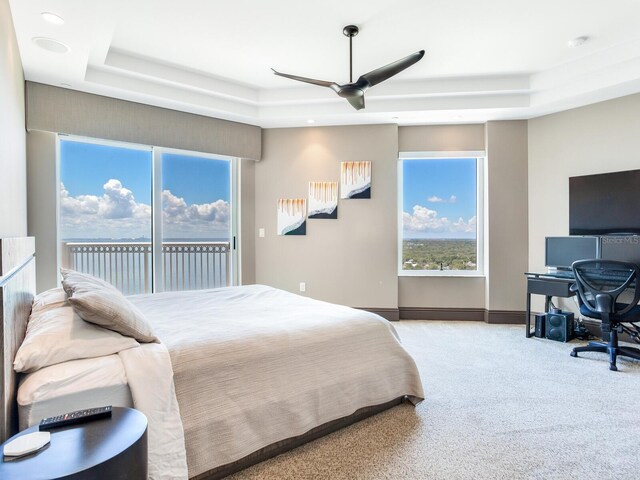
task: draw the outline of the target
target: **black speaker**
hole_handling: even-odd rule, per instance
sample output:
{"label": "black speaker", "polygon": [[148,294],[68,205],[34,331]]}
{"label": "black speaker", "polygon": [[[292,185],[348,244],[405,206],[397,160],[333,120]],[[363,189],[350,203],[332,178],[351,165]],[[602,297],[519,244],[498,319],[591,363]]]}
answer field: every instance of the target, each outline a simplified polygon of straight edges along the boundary
{"label": "black speaker", "polygon": [[566,312],[559,312],[557,313],[550,313],[546,314],[546,338],[552,340],[564,342],[570,341],[573,337],[574,325],[574,314]]}
{"label": "black speaker", "polygon": [[547,314],[536,314],[535,317],[535,337],[540,338],[545,338],[546,315]]}

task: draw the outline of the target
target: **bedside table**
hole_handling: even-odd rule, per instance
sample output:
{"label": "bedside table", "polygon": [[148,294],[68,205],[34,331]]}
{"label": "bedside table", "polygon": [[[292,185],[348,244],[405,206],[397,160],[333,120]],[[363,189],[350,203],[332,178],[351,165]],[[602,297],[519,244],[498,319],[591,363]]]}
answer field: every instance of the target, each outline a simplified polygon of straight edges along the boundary
{"label": "bedside table", "polygon": [[[113,407],[112,417],[50,430],[51,436],[50,444],[34,454],[12,460],[5,456],[0,463],[0,478],[4,480],[47,480],[61,478],[78,480],[83,479],[147,480],[147,418],[140,412],[131,408]],[[34,425],[11,438],[5,443],[22,435],[38,431],[38,425]]]}

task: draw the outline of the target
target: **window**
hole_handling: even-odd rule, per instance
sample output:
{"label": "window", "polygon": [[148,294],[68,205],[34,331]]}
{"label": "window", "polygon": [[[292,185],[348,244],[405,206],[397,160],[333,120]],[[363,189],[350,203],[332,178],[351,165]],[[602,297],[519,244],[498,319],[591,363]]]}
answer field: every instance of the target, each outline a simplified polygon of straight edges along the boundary
{"label": "window", "polygon": [[235,243],[232,201],[234,164],[232,159],[203,154],[112,142],[59,136],[60,193],[59,227],[61,265],[103,278],[128,295],[155,291],[211,288],[235,284],[234,251]]}
{"label": "window", "polygon": [[482,201],[484,160],[482,152],[415,153],[401,154],[399,165],[399,275],[481,275],[483,271]]}

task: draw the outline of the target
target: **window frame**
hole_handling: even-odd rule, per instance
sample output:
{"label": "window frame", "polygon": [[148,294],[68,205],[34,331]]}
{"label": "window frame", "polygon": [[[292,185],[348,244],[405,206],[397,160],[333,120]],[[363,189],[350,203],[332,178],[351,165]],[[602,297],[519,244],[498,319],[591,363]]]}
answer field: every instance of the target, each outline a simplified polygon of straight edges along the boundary
{"label": "window frame", "polygon": [[[239,224],[239,203],[240,199],[238,192],[239,179],[237,165],[239,161],[236,157],[165,147],[157,147],[153,146],[153,168],[152,199],[154,204],[162,205],[162,155],[167,154],[172,154],[189,157],[203,158],[217,160],[225,160],[230,162],[230,181],[229,200],[231,207],[230,230],[230,242],[231,258],[230,273],[232,286],[241,285],[238,222]],[[154,264],[153,277],[154,293],[164,292],[164,267],[162,253],[162,240],[158,242],[152,242]],[[157,216],[153,215],[152,230],[152,239],[163,238],[162,207]]]}
{"label": "window frame", "polygon": [[220,160],[226,160],[230,162],[230,200],[231,207],[230,230],[231,266],[230,264],[231,285],[241,285],[239,222],[240,206],[239,187],[240,183],[239,158],[223,155],[129,142],[96,138],[59,133],[56,136],[56,247],[57,272],[62,265],[61,250],[61,215],[60,211],[61,153],[60,145],[62,141],[71,141],[79,143],[125,148],[133,150],[150,151],[152,159],[151,192],[151,229],[152,263],[151,293],[158,293],[164,291],[164,267],[162,253],[162,155],[166,153],[187,156]]}
{"label": "window frame", "polygon": [[[398,157],[397,212],[397,232],[398,236],[397,247],[397,273],[399,277],[485,277],[484,259],[485,243],[484,227],[485,211],[485,194],[486,186],[485,181],[486,153],[482,151],[425,151],[423,152],[400,152]],[[418,160],[446,160],[456,158],[476,158],[476,248],[477,270],[404,270],[402,261],[403,243],[404,239],[403,232],[403,201],[404,195],[403,186],[403,166],[405,161]]]}

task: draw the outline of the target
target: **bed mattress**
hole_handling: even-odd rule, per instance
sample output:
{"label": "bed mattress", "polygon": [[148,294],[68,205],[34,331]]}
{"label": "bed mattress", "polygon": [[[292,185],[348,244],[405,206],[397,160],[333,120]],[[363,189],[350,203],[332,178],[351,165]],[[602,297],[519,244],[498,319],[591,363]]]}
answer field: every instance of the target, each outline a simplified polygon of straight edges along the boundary
{"label": "bed mattress", "polygon": [[122,363],[117,354],[101,357],[69,361],[44,368],[23,377],[18,392],[19,429],[22,430],[37,423],[43,418],[82,409],[108,405],[126,407],[133,407],[133,402]]}

